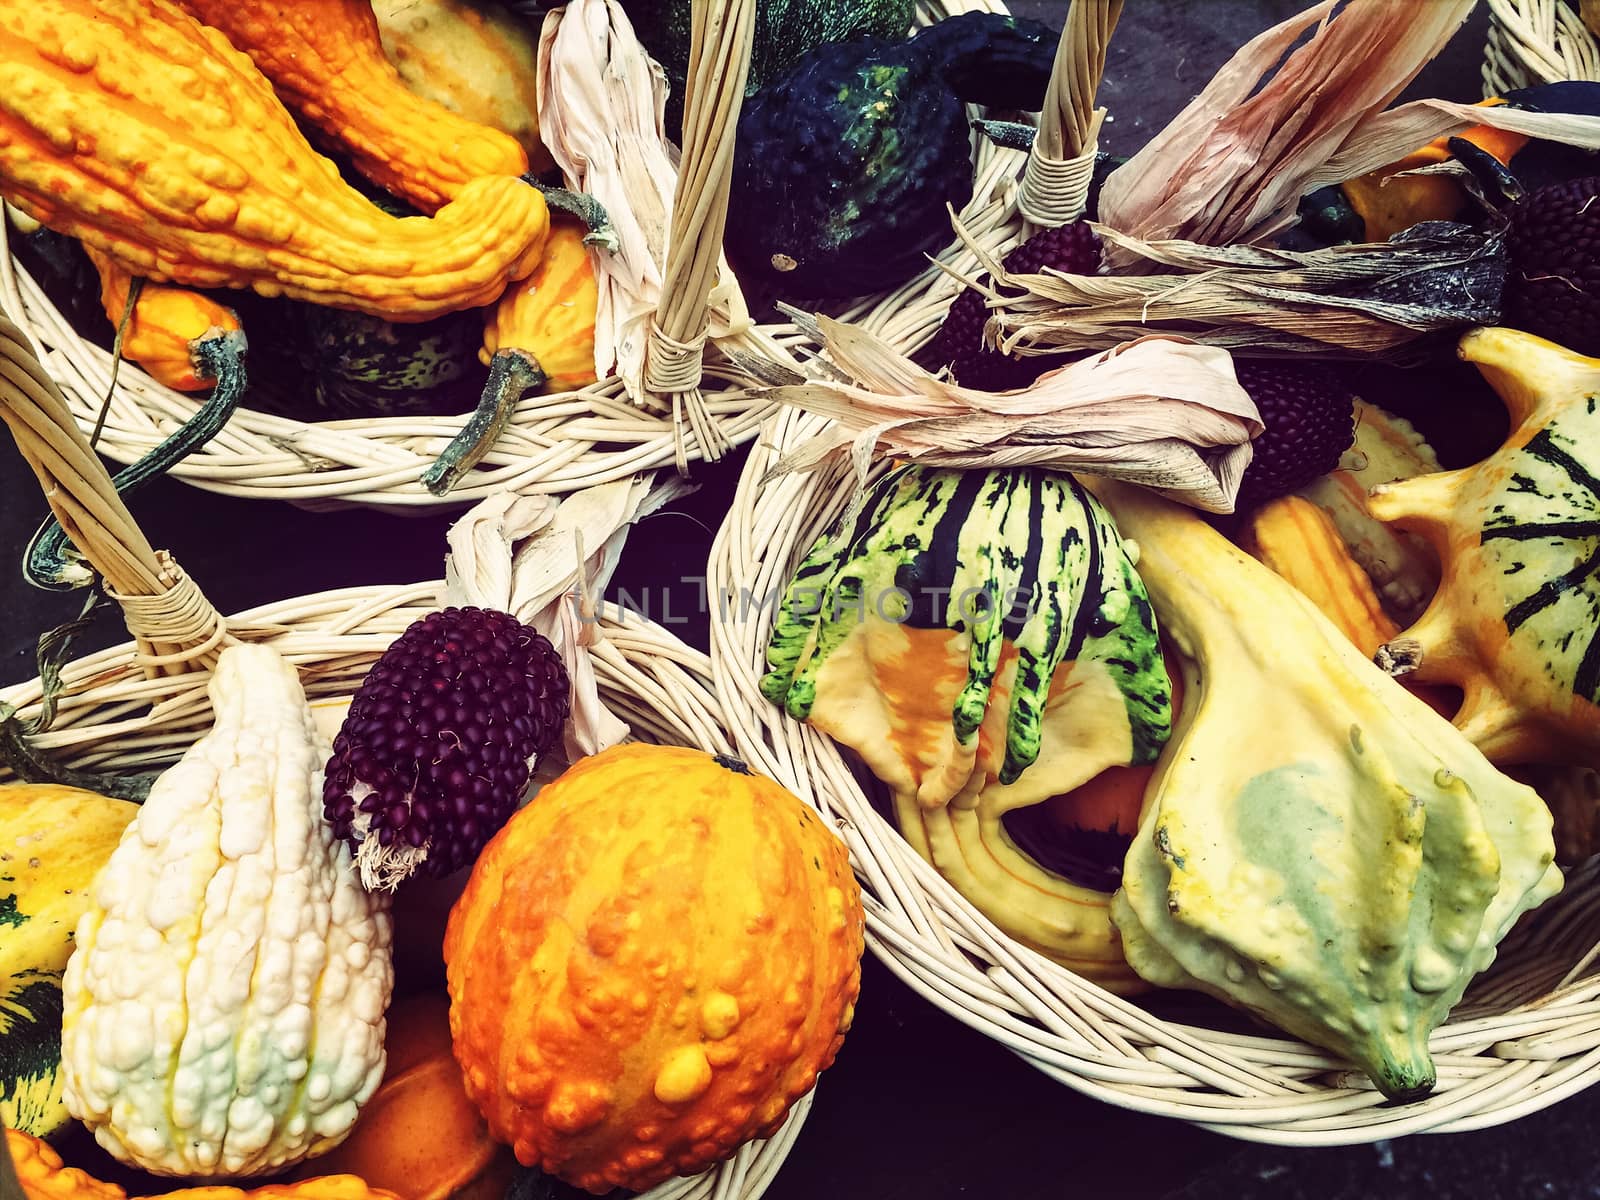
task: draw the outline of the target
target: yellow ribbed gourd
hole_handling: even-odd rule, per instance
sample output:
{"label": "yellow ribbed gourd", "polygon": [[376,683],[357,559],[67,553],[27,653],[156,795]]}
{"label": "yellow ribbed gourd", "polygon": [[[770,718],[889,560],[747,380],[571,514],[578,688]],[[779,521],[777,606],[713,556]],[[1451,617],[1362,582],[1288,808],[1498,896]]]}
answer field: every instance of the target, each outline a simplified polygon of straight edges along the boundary
{"label": "yellow ribbed gourd", "polygon": [[1123,534],[1140,544],[1139,571],[1184,670],[1186,697],[1177,730],[1160,758],[1112,911],[1130,965],[1154,985],[1202,990],[1357,1064],[1390,1097],[1409,1100],[1429,1092],[1437,1079],[1427,1041],[1518,917],[1560,890],[1549,814],[1532,789],[1503,775],[1448,721],[1371,663],[1306,596],[1231,544],[1192,511],[1128,485],[1095,484]]}

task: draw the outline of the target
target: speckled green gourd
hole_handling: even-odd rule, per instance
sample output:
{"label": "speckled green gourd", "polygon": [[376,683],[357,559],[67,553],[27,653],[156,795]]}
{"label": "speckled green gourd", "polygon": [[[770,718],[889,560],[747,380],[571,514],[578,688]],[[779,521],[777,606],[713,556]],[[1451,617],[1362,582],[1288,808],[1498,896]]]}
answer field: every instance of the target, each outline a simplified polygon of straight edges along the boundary
{"label": "speckled green gourd", "polygon": [[1427,1042],[1518,917],[1560,890],[1549,814],[1532,790],[1499,772],[1453,725],[1371,663],[1305,596],[1232,545],[1191,511],[1124,484],[1095,485],[1124,535],[1140,542],[1140,573],[1185,670],[1186,693],[1177,729],[1160,761],[1111,911],[1131,966],[1151,984],[1204,991],[1355,1062],[1392,1099],[1416,1099],[1437,1081]]}

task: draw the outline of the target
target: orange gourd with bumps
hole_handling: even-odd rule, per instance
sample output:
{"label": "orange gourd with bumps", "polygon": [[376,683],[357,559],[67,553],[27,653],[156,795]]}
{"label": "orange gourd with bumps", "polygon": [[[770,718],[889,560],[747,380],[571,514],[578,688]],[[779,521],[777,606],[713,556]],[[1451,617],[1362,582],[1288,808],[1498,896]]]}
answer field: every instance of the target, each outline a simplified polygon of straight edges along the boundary
{"label": "orange gourd with bumps", "polygon": [[512,1144],[519,1160],[587,1190],[646,1189],[672,1176],[703,1171],[752,1139],[771,1135],[833,1059],[853,1016],[865,919],[845,848],[816,812],[771,780],[750,773],[740,762],[688,749],[629,744],[583,759],[512,818],[482,853],[448,923],[445,946],[454,1046],[468,1090],[496,1136]]}

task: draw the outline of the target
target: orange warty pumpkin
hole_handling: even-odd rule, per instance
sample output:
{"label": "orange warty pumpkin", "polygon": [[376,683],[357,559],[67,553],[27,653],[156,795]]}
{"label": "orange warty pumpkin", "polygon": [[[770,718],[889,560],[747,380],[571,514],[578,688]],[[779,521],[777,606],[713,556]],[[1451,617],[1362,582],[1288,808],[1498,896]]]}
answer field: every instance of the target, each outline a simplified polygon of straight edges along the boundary
{"label": "orange warty pumpkin", "polygon": [[854,1014],[865,918],[845,848],[817,813],[776,783],[731,760],[688,749],[629,744],[583,759],[515,815],[483,851],[448,922],[444,947],[455,1052],[471,1095],[496,1136],[512,1145],[520,1161],[595,1193],[616,1186],[642,1191],[674,1175],[702,1172],[752,1139],[770,1136],[833,1059]]}

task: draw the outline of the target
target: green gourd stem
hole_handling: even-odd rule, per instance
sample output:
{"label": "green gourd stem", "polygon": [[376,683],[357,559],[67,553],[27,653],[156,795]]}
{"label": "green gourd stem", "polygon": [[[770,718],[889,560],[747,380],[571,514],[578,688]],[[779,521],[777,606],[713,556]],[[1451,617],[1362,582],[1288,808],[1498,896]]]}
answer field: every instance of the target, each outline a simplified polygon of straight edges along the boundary
{"label": "green gourd stem", "polygon": [[534,186],[543,194],[547,207],[572,214],[581,220],[589,232],[584,239],[586,245],[600,245],[613,253],[620,249],[620,243],[604,206],[592,196],[562,188],[543,184],[530,175],[521,177]]}
{"label": "green gourd stem", "polygon": [[520,349],[508,348],[497,351],[491,359],[489,374],[481,399],[470,420],[422,476],[422,481],[432,495],[447,495],[490,449],[505,427],[520,396],[545,384],[546,374],[532,355]]}
{"label": "green gourd stem", "polygon": [[[210,396],[187,422],[139,461],[123,469],[112,480],[113,488],[124,497],[149,480],[161,474],[211,440],[229,420],[245,390],[247,378],[244,360],[247,342],[241,330],[213,332],[195,340],[191,348],[198,376],[216,381]],[[30,584],[46,590],[74,590],[79,584],[71,583],[71,567],[66,557],[67,535],[53,515],[33,537],[25,553],[24,574]]]}

